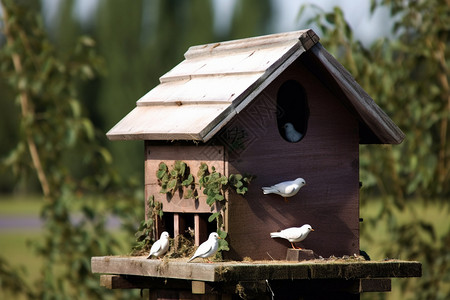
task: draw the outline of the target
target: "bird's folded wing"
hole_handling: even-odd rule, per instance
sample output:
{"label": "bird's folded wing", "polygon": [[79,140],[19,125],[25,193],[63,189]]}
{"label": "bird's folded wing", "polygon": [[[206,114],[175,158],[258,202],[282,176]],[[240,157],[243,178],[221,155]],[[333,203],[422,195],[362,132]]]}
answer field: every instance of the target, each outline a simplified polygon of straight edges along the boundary
{"label": "bird's folded wing", "polygon": [[154,253],[160,251],[162,246],[160,242],[158,241],[156,242],[152,245],[150,253]]}
{"label": "bird's folded wing", "polygon": [[203,243],[205,244],[201,244],[197,250],[195,254],[198,255],[203,255],[207,253],[211,250],[213,246],[209,243]]}
{"label": "bird's folded wing", "polygon": [[291,185],[286,186],[284,191],[287,195],[288,194],[292,193],[295,189],[295,185],[291,184]]}
{"label": "bird's folded wing", "polygon": [[296,228],[291,228],[283,231],[283,235],[288,239],[298,239],[301,235],[303,233]]}

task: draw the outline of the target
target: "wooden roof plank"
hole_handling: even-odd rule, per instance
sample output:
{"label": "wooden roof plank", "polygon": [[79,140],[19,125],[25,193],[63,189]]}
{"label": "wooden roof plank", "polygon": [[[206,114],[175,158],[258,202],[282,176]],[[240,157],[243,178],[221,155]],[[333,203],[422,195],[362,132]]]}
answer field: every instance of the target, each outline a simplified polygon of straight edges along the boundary
{"label": "wooden roof plank", "polygon": [[199,115],[197,106],[193,105],[183,105],[179,106],[173,105],[166,105],[147,107],[136,107],[107,133],[108,138],[112,140],[138,140],[142,139],[153,140],[174,140],[178,139],[191,140],[202,140],[201,134],[204,130],[208,130],[210,126],[214,126],[217,118],[223,113],[227,113],[228,104],[218,104],[216,105],[203,105],[202,108],[203,113]]}
{"label": "wooden roof plank", "polygon": [[[274,34],[228,41],[195,46],[190,47],[185,54],[185,59],[199,58],[197,57],[204,56],[219,55],[226,55],[244,49],[250,50],[253,49],[260,49],[266,47],[272,47],[276,44],[290,43],[294,40],[300,40],[300,38],[305,42],[316,34],[310,29],[296,31]],[[307,51],[308,48],[304,47]]]}
{"label": "wooden roof plank", "polygon": [[282,47],[274,47],[259,49],[248,50],[243,52],[231,53],[227,55],[222,55],[194,58],[196,59],[186,59],[160,78],[161,83],[165,83],[170,81],[188,79],[197,76],[226,75],[253,73],[264,73],[268,67],[276,63],[280,58],[280,53],[285,53],[289,52],[291,48],[295,47],[299,41],[291,41],[291,43],[282,45]]}
{"label": "wooden roof plank", "polygon": [[201,114],[203,105],[208,105],[214,103],[231,103],[247,89],[255,83],[261,77],[261,73],[250,73],[248,74],[218,75],[198,78],[196,77],[186,81],[179,81],[160,84],[138,100],[137,105],[142,106],[166,104],[170,103],[181,104],[189,103],[198,105],[198,113]]}

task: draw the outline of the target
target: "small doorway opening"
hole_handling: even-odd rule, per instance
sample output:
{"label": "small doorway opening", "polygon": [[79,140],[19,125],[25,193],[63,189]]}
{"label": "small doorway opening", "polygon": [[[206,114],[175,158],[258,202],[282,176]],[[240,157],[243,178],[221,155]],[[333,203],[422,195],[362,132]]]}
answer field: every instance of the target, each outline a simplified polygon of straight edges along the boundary
{"label": "small doorway opening", "polygon": [[301,141],[305,137],[307,130],[309,115],[310,114],[305,90],[301,84],[294,80],[288,80],[282,84],[277,93],[277,123],[279,132],[283,139],[289,142],[294,143]]}

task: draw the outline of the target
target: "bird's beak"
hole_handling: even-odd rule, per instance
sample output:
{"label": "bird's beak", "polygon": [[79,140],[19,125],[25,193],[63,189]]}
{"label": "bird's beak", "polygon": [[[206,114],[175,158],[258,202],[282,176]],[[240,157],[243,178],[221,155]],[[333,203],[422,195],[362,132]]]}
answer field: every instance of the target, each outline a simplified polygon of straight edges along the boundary
{"label": "bird's beak", "polygon": [[311,228],[311,231],[315,231],[315,230]]}
{"label": "bird's beak", "polygon": [[222,239],[219,235],[218,239]]}

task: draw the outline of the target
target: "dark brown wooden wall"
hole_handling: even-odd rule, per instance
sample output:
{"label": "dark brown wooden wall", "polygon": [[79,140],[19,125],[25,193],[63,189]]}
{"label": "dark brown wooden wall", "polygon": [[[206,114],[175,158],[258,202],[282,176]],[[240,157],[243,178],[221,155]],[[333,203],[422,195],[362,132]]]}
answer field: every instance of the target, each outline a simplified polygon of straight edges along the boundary
{"label": "dark brown wooden wall", "polygon": [[[256,175],[245,198],[230,194],[228,227],[231,251],[225,255],[233,259],[241,259],[247,256],[253,259],[285,259],[288,242],[282,239],[271,239],[268,233],[294,226],[299,226],[308,223],[315,229],[301,245],[324,257],[348,255],[359,253],[359,162],[358,123],[333,94],[312,74],[300,62],[296,62],[285,71],[227,126],[227,130],[237,133],[239,128],[245,130],[244,147],[229,153],[230,164],[226,166],[229,173],[248,173]],[[306,90],[310,112],[307,135],[298,143],[289,143],[281,137],[277,128],[276,107],[276,97],[279,86],[288,79],[298,80]],[[261,187],[292,179],[303,177],[307,184],[287,204],[279,195],[263,195]]]}

